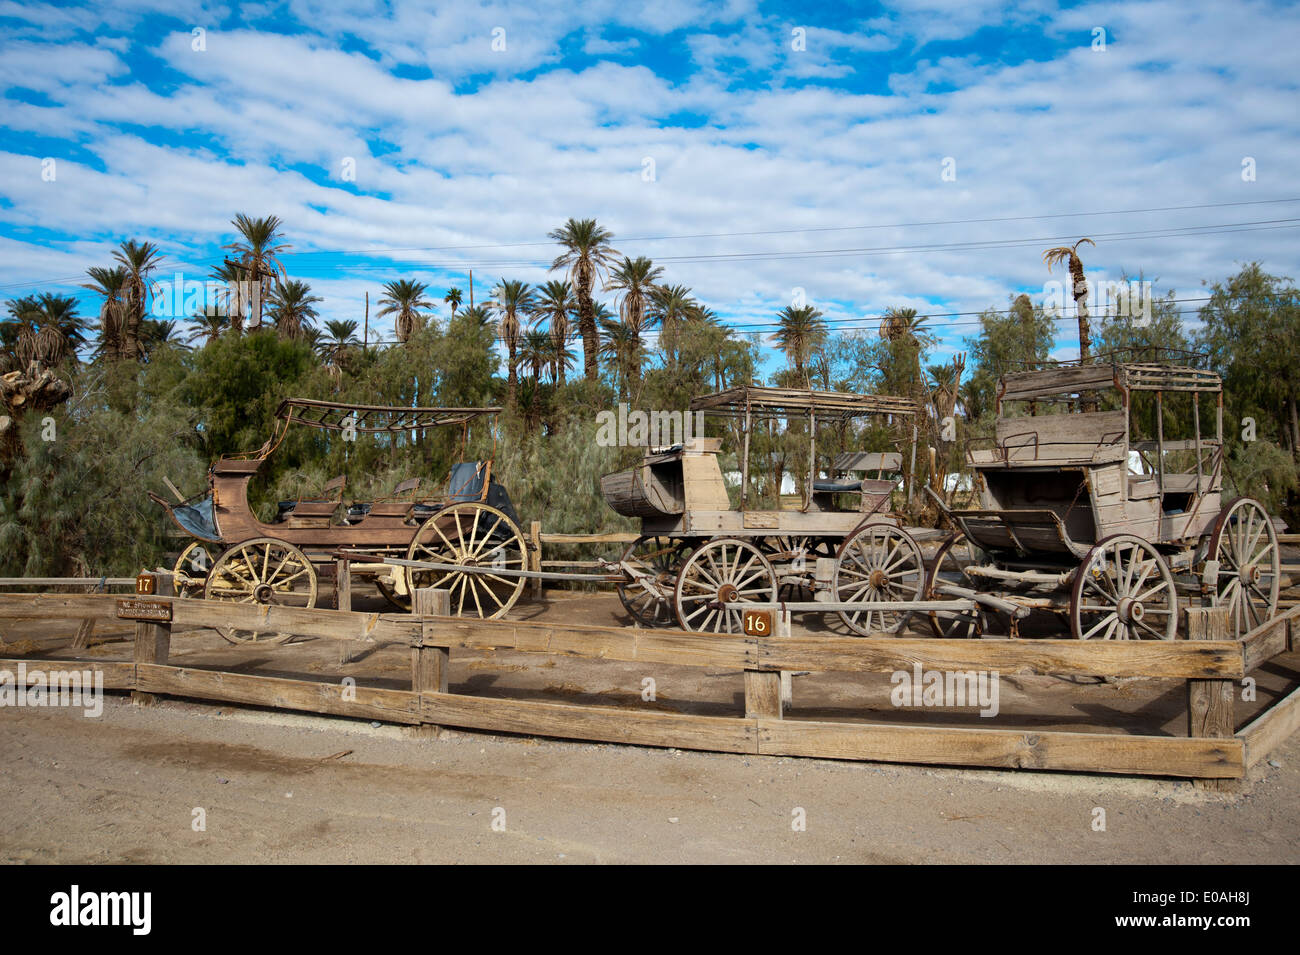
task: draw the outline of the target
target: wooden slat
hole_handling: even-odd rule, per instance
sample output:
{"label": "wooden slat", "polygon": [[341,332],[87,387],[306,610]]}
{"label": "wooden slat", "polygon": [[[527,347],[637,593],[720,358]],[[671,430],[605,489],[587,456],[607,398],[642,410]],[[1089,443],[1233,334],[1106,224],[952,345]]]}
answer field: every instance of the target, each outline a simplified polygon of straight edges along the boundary
{"label": "wooden slat", "polygon": [[897,638],[796,637],[756,642],[759,648],[758,669],[851,672],[890,672],[910,669],[918,663],[927,670],[979,670],[1021,674],[1029,673],[1182,678],[1238,678],[1245,675],[1240,645],[1234,641],[1201,642],[1195,645],[1179,641],[986,640]]}
{"label": "wooden slat", "polygon": [[124,690],[133,688],[135,677],[135,664],[130,662],[105,662],[77,660],[51,659],[34,660],[29,658],[0,658],[0,669],[11,671],[17,677],[19,664],[25,664],[29,675],[34,671],[39,670],[47,673],[52,669],[90,671],[103,674],[103,683],[104,689]]}
{"label": "wooden slat", "polygon": [[1249,673],[1279,653],[1287,652],[1288,644],[1288,626],[1300,614],[1299,610],[1291,610],[1282,616],[1276,617],[1245,635],[1241,640],[1245,672]]}
{"label": "wooden slat", "polygon": [[905,725],[861,724],[759,719],[759,749],[760,754],[964,766],[980,766],[1206,778],[1238,778],[1244,774],[1244,747],[1239,740],[1218,740],[1094,733],[924,727]]}
{"label": "wooden slat", "polygon": [[410,643],[418,639],[420,631],[419,619],[403,614],[382,614],[314,608],[310,609],[268,605],[241,604],[191,599],[175,598],[173,602],[173,628],[188,629],[217,626],[239,629],[287,633],[303,636],[373,643],[388,641]]}
{"label": "wooden slat", "polygon": [[[136,689],[145,692],[224,701],[401,723],[419,723],[418,695],[410,691],[372,688],[197,669],[149,664],[137,666]],[[345,692],[355,698],[345,700]]]}
{"label": "wooden slat", "polygon": [[123,595],[105,594],[9,594],[0,594],[0,619],[81,618],[96,616],[101,617],[115,617],[117,600],[122,599]]}
{"label": "wooden slat", "polygon": [[458,694],[424,693],[421,697],[422,717],[438,725],[574,739],[597,740],[627,744],[725,752],[756,753],[756,728],[753,721],[732,717],[710,717],[673,713],[463,696]]}
{"label": "wooden slat", "polygon": [[1298,688],[1234,735],[1245,744],[1247,768],[1252,767],[1262,760],[1300,728],[1300,688]]}
{"label": "wooden slat", "polygon": [[451,648],[480,649],[496,648],[638,662],[742,669],[757,659],[753,639],[632,628],[577,625],[558,626],[539,622],[487,621],[456,617],[430,618],[431,625],[424,636],[425,645]]}

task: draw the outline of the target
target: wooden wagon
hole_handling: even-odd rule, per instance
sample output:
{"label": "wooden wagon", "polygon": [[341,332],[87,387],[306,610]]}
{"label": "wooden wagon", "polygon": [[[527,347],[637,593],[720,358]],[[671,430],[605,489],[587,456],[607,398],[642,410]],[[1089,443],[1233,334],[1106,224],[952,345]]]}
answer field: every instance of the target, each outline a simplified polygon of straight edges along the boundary
{"label": "wooden wagon", "polygon": [[[958,593],[963,584],[1026,608],[1066,616],[1073,636],[1082,639],[1174,639],[1181,609],[1188,601],[1228,607],[1231,631],[1239,637],[1274,615],[1279,587],[1279,550],[1275,525],[1259,502],[1242,497],[1224,507],[1221,498],[1224,457],[1222,385],[1218,375],[1200,369],[1151,363],[1070,365],[1009,375],[1000,380],[993,446],[968,450],[982,507],[947,512],[958,531],[942,546],[929,575],[927,597]],[[968,614],[930,613],[935,632],[945,636],[974,635],[985,625],[983,608]]]}
{"label": "wooden wagon", "polygon": [[[499,618],[513,605],[526,583],[522,578],[468,570],[524,570],[527,559],[526,543],[506,490],[492,475],[492,461],[457,461],[446,480],[426,493],[418,476],[398,482],[389,496],[371,500],[346,499],[344,475],[327,482],[316,497],[280,502],[274,520],[265,523],[256,516],[248,500],[248,484],[272,456],[291,427],[302,426],[333,434],[344,440],[387,439],[432,428],[458,426],[466,431],[474,420],[493,421],[500,408],[391,407],[288,398],[277,408],[275,432],[258,451],[219,458],[210,468],[206,492],[178,504],[149,493],[192,540],[174,565],[178,593],[207,599],[311,607],[317,602],[320,564],[329,563],[339,548],[363,550],[374,556],[367,568],[386,597],[402,606],[415,586],[450,589],[452,613]],[[284,639],[283,635],[232,631],[222,634],[234,642]],[[385,556],[438,565],[441,571],[385,564]]]}
{"label": "wooden wagon", "polygon": [[[808,592],[859,635],[897,631],[907,623],[906,605],[921,598],[925,575],[922,551],[891,510],[891,496],[898,486],[903,457],[899,452],[841,452],[820,475],[817,452],[818,426],[833,426],[848,434],[851,421],[868,416],[910,422],[918,409],[905,398],[747,386],[695,398],[689,410],[728,419],[739,436],[739,499],[733,506],[719,461],[722,438],[700,436],[674,446],[648,449],[638,466],[603,477],[601,487],[606,502],[618,513],[640,519],[642,536],[625,551],[619,564],[626,578],[617,588],[628,614],[645,626],[678,625],[686,630],[734,633],[743,629],[743,604],[775,605],[787,588]],[[786,506],[763,506],[751,500],[750,451],[755,428],[779,422],[807,437],[799,500]]]}

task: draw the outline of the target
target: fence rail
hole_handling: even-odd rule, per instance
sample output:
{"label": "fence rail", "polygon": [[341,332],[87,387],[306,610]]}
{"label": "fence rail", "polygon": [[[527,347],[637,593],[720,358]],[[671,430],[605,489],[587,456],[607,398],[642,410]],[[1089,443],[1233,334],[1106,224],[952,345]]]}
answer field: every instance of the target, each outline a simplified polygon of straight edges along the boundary
{"label": "fence rail", "polygon": [[[1236,780],[1300,725],[1300,689],[1237,732],[1231,712],[1237,681],[1278,653],[1295,649],[1300,608],[1284,613],[1239,640],[1227,639],[1226,612],[1215,608],[1187,608],[1189,640],[1125,642],[1021,639],[981,640],[902,638],[791,637],[784,626],[772,637],[746,637],[626,628],[470,619],[450,616],[446,591],[417,590],[413,614],[396,614],[235,604],[169,597],[170,577],[157,574],[151,603],[171,619],[135,622],[134,659],[131,663],[87,661],[78,664],[102,672],[108,688],[130,690],[141,704],[163,694],[375,719],[418,726],[443,726],[716,751],[948,765],[1066,770],[1195,778],[1212,787],[1216,780]],[[980,729],[786,718],[782,674],[792,671],[859,673],[910,670],[919,664],[924,670],[1155,677],[1187,681],[1188,735],[1184,737],[1097,732],[1031,731],[993,726]],[[450,653],[487,648],[576,657],[744,671],[744,715],[714,716],[474,696],[448,691]],[[169,665],[168,656],[175,633],[209,627],[278,632],[338,641],[345,648],[382,644],[407,646],[411,657],[410,691],[314,681]],[[119,598],[103,594],[0,594],[0,619],[116,617]],[[258,644],[256,653],[293,654],[294,647]],[[0,659],[0,667],[14,668],[18,659]]]}

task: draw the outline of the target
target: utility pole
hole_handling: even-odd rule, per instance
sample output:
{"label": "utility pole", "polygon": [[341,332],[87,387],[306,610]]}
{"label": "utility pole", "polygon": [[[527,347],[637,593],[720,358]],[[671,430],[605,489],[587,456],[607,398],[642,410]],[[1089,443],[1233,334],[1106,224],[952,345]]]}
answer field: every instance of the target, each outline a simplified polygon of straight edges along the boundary
{"label": "utility pole", "polygon": [[365,305],[363,339],[363,351],[368,347],[368,314],[369,312],[368,289],[365,294]]}
{"label": "utility pole", "polygon": [[474,306],[473,277],[472,268],[469,272],[469,281],[470,303],[471,310]]}

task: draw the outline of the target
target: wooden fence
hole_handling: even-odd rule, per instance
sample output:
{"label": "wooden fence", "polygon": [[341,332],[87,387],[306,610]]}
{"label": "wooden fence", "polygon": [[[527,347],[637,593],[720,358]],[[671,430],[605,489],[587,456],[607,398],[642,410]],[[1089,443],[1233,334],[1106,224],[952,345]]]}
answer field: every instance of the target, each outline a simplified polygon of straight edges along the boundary
{"label": "wooden fence", "polygon": [[[776,636],[764,638],[612,627],[469,619],[449,616],[445,591],[418,590],[414,614],[391,614],[224,603],[169,597],[169,577],[155,576],[156,594],[145,601],[161,619],[135,622],[134,658],[129,662],[76,661],[78,666],[103,672],[105,688],[128,690],[143,704],[159,694],[282,708],[430,727],[443,726],[643,745],[743,753],[964,766],[1005,767],[1184,777],[1206,781],[1235,780],[1300,726],[1300,689],[1240,730],[1234,727],[1232,705],[1239,681],[1271,656],[1296,647],[1300,608],[1281,615],[1238,641],[1226,639],[1226,614],[1213,608],[1188,609],[1188,641],[1110,642],[1044,639],[987,640]],[[918,663],[924,670],[1172,678],[1187,683],[1188,733],[1187,737],[987,728],[785,719],[782,673],[792,671],[857,673],[909,671]],[[744,714],[715,716],[473,696],[448,691],[447,677],[451,652],[491,648],[584,658],[744,671]],[[173,633],[217,626],[335,640],[350,654],[362,647],[393,643],[410,648],[411,689],[401,690],[174,666],[168,662]],[[0,594],[0,619],[76,619],[118,617],[120,597],[103,594]],[[294,654],[294,647],[258,643],[256,653]],[[19,659],[0,659],[0,668],[14,669]]]}

